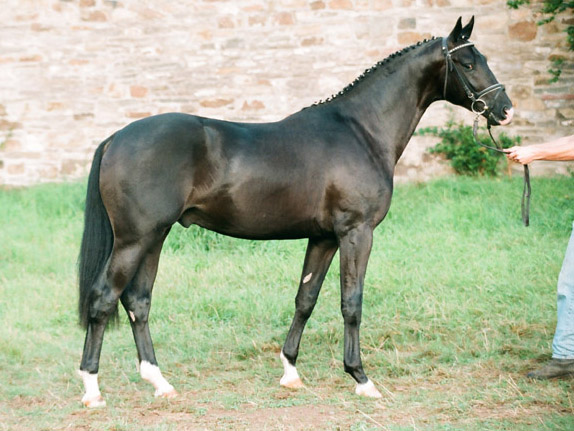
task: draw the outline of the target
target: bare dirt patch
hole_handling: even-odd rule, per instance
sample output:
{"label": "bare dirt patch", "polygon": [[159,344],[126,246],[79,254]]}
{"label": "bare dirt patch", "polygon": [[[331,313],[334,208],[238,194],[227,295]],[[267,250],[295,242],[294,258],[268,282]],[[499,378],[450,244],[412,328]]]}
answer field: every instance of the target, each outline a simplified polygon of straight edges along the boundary
{"label": "bare dirt patch", "polygon": [[[255,383],[251,385],[223,384],[216,391],[203,389],[189,391],[181,390],[179,397],[173,400],[157,400],[153,398],[151,388],[143,384],[120,387],[107,387],[105,393],[108,405],[105,409],[89,410],[80,406],[79,393],[67,400],[55,399],[51,396],[17,397],[0,406],[0,430],[111,430],[115,431],[230,430],[321,430],[423,429],[430,430],[445,427],[468,430],[483,429],[485,424],[509,424],[520,429],[547,429],[569,429],[567,425],[560,425],[574,416],[574,411],[569,394],[574,386],[573,382],[531,382],[519,374],[502,372],[498,364],[483,363],[478,366],[460,366],[436,370],[425,376],[406,376],[386,379],[377,383],[383,394],[383,400],[367,400],[357,397],[351,392],[352,382],[337,375],[319,383],[311,381],[304,390],[289,390]],[[42,426],[38,426],[38,416],[43,417]],[[554,420],[558,420],[560,424],[552,426]]]}

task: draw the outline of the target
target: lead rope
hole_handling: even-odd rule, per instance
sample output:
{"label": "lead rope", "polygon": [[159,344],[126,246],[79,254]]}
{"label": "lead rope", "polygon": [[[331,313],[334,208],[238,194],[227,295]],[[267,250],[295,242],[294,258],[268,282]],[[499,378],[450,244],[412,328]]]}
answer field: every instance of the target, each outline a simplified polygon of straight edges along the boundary
{"label": "lead rope", "polygon": [[[531,194],[531,187],[529,169],[528,163],[523,165],[524,171],[524,184],[521,205],[522,221],[527,228],[529,224],[530,198]],[[487,129],[491,139],[495,146],[490,146],[485,144],[478,140],[477,135],[479,116],[481,115],[477,114],[474,120],[473,129],[474,142],[485,148],[504,154],[503,149],[498,144],[491,132],[491,125],[487,123]]]}

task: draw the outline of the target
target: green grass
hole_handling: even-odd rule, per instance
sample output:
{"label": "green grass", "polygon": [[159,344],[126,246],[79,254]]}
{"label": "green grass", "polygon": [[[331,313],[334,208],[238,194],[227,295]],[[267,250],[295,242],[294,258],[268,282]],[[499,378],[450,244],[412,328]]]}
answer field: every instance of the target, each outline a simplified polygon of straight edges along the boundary
{"label": "green grass", "polygon": [[573,383],[566,381],[533,383],[522,376],[548,358],[555,322],[556,281],[574,218],[574,178],[533,179],[531,227],[523,228],[520,218],[521,179],[449,179],[397,187],[389,215],[376,232],[366,280],[361,337],[364,367],[385,395],[381,401],[363,400],[352,394],[354,384],[342,368],[342,322],[339,305],[338,262],[336,258],[303,337],[298,367],[307,388],[293,393],[278,386],[282,370],[277,357],[293,315],[296,290],[305,250],[306,241],[254,242],[227,238],[196,228],[185,229],[175,225],[164,247],[155,289],[150,325],[162,371],[181,394],[175,401],[154,400],[151,386],[141,381],[136,370],[135,348],[125,315],[118,329],[106,331],[100,370],[100,384],[109,407],[95,412],[81,408],[82,382],[74,375],[80,360],[84,334],[76,324],[76,260],[82,227],[85,184],[45,185],[23,190],[0,190],[0,430],[100,429],[105,430],[261,429],[424,430],[568,430],[574,428]]}

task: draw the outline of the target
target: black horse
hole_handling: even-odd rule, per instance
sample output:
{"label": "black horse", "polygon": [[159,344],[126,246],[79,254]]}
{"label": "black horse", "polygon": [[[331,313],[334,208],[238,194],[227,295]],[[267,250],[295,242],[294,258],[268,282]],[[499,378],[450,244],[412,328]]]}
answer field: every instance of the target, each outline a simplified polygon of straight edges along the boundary
{"label": "black horse", "polygon": [[302,386],[295,367],[302,332],[316,302],[323,281],[335,253],[340,250],[341,309],[344,321],[344,368],[357,382],[356,393],[372,397],[382,396],[364,372],[360,357],[359,334],[364,279],[375,227],[385,218],[391,202],[394,168],[425,110],[435,101],[445,100],[483,115],[492,124],[509,124],[513,113],[511,102],[487,65],[485,57],[469,41],[474,18],[463,28],[460,18],[447,38],[434,38],[409,47],[376,64],[336,96],[273,123],[255,124],[235,123],[175,113],[154,116],[134,122],[105,140],[96,150],[88,182],[84,231],[80,255],[79,278],[80,289],[79,306],[81,322],[87,329],[80,370],[86,390],[82,403],[90,407],[105,405],[96,380],[104,332],[109,319],[116,315],[119,300],[128,314],[138,352],[141,376],[155,386],[156,396],[169,397],[177,394],[158,369],[148,325],[152,289],[162,245],[174,222],[187,227],[193,224],[233,237],[262,240],[308,238],[308,245],[297,296],[295,315],[281,353],[285,373],[280,384],[289,387]]}

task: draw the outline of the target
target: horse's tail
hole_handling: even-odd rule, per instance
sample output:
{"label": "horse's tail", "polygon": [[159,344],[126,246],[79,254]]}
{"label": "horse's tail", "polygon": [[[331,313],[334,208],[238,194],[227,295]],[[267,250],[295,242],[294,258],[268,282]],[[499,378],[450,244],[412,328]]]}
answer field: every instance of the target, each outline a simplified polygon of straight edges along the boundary
{"label": "horse's tail", "polygon": [[[79,289],[79,323],[87,329],[89,318],[89,312],[92,301],[92,293],[111,253],[113,245],[113,233],[109,218],[101,197],[99,185],[100,181],[100,168],[105,146],[112,140],[113,134],[100,144],[95,153],[89,175],[85,206],[84,229],[78,261]],[[117,315],[117,307],[111,319],[116,321]]]}

